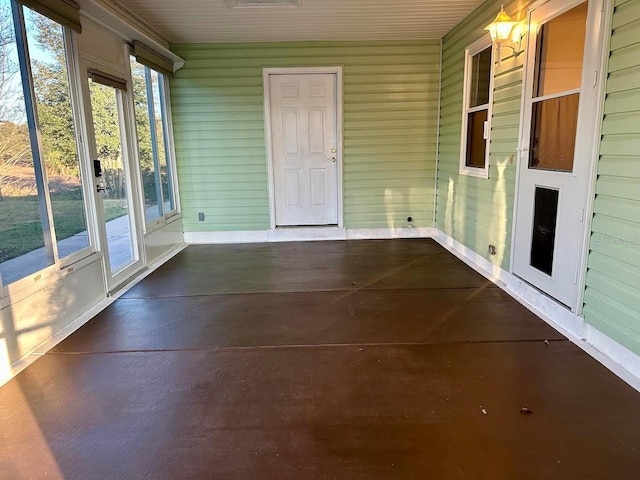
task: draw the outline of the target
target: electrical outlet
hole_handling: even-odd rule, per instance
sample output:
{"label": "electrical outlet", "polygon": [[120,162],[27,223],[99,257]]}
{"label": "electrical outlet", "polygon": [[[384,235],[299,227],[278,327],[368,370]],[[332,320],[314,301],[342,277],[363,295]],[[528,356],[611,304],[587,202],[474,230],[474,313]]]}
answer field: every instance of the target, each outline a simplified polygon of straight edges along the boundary
{"label": "electrical outlet", "polygon": [[204,212],[199,212],[198,215],[198,221],[203,222],[205,221],[205,216]]}
{"label": "electrical outlet", "polygon": [[495,246],[490,244],[488,247],[488,253],[491,255],[496,255],[496,248]]}

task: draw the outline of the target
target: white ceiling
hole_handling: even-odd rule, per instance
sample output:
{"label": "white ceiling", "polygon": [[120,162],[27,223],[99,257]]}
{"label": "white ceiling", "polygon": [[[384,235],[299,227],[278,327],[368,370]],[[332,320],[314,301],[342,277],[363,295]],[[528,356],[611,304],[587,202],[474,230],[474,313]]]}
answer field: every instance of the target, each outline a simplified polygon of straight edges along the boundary
{"label": "white ceiling", "polygon": [[302,0],[302,7],[289,7],[229,8],[227,0],[109,0],[133,13],[172,43],[198,43],[333,40],[396,40],[440,38],[480,4],[483,0]]}

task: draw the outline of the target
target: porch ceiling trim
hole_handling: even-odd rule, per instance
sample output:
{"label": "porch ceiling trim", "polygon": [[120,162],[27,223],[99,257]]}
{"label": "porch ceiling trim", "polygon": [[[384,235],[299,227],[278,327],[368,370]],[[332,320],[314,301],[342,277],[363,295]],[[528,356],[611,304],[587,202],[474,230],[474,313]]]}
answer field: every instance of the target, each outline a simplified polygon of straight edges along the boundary
{"label": "porch ceiling trim", "polygon": [[226,0],[130,0],[100,0],[101,3],[110,4],[121,10],[125,9],[149,25],[172,43],[225,43],[248,42],[311,41],[358,41],[436,39],[441,38],[483,1],[476,0],[303,0],[301,8],[274,6],[255,8],[230,8]]}

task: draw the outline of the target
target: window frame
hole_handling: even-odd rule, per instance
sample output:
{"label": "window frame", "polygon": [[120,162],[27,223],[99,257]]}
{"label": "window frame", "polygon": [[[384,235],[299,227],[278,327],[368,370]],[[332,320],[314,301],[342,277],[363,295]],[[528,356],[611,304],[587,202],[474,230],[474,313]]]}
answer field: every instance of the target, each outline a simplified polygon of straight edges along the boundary
{"label": "window frame", "polygon": [[[161,72],[145,65],[140,64],[146,69],[155,71],[161,80],[158,84],[161,89],[159,94],[162,105],[161,111],[167,116],[162,119],[163,129],[160,133],[163,137],[165,145],[165,153],[167,157],[167,174],[172,196],[173,209],[167,212],[163,211],[163,215],[148,221],[144,210],[145,196],[139,152],[137,147],[133,149],[136,174],[139,186],[138,199],[142,209],[142,217],[144,221],[144,233],[147,234],[159,229],[181,217],[178,188],[175,151],[169,85],[169,78]],[[135,145],[138,145],[138,136],[135,107],[134,90],[132,86],[129,96],[130,128],[135,134]],[[133,86],[133,82],[131,63],[135,59],[132,46],[126,45],[126,54],[130,61],[125,65],[129,83]]]}
{"label": "window frame", "polygon": [[[41,289],[41,285],[50,283],[93,261],[96,254],[96,244],[93,223],[89,214],[93,208],[87,188],[87,173],[84,149],[81,140],[84,134],[84,123],[79,111],[81,102],[77,77],[78,60],[75,32],[67,26],[19,2],[10,1],[12,26],[16,36],[16,44],[20,73],[19,80],[23,89],[29,86],[24,99],[26,112],[35,124],[35,133],[28,129],[29,139],[32,146],[32,155],[37,156],[40,161],[34,163],[34,174],[37,182],[42,182],[42,191],[38,193],[40,203],[46,208],[47,218],[42,218],[45,249],[49,249],[54,261],[41,269],[10,282],[0,276],[0,308],[4,308],[12,297],[14,302],[20,299],[15,295],[23,291],[28,295],[35,289]],[[65,256],[59,256],[58,241],[55,231],[55,224],[47,175],[46,158],[43,154],[44,148],[41,135],[32,64],[26,25],[25,8],[48,18],[59,25],[64,45],[66,66],[69,86],[69,97],[75,132],[74,136],[78,161],[79,175],[88,241],[88,245]],[[43,228],[46,222],[48,229]],[[25,73],[27,78],[22,78]]]}
{"label": "window frame", "polygon": [[[495,50],[492,44],[490,35],[486,34],[465,48],[464,57],[464,72],[462,113],[460,153],[460,161],[459,174],[470,176],[489,179],[489,173],[490,143],[491,138],[493,98],[495,66]],[[467,158],[468,136],[468,114],[487,110],[487,125],[486,130],[484,167],[475,167],[466,164]],[[489,92],[488,103],[473,107],[469,107],[471,96],[471,87],[472,83],[471,78],[473,71],[473,57],[488,48],[491,48],[491,62],[489,73]]]}
{"label": "window frame", "polygon": [[168,159],[167,174],[170,178],[173,199],[173,209],[164,215],[167,224],[173,221],[181,215],[180,204],[180,199],[178,189],[177,169],[174,136],[171,104],[170,95],[170,80],[168,76],[162,75],[163,82],[164,110],[166,116],[164,128],[166,128],[165,149]]}

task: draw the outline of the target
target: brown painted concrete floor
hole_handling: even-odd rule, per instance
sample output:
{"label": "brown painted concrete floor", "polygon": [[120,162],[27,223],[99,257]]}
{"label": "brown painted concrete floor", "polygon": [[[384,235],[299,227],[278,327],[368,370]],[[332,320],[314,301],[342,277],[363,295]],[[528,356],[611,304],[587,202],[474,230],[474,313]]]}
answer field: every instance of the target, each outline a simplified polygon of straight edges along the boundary
{"label": "brown painted concrete floor", "polygon": [[[0,478],[156,479],[175,478],[257,479],[636,479],[640,473],[640,395],[504,293],[428,239],[221,246],[190,246],[0,390]],[[524,405],[535,413],[519,413]]]}

